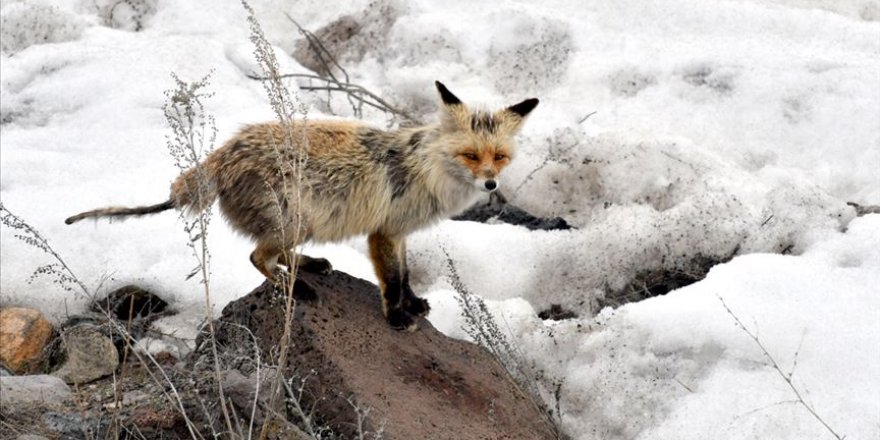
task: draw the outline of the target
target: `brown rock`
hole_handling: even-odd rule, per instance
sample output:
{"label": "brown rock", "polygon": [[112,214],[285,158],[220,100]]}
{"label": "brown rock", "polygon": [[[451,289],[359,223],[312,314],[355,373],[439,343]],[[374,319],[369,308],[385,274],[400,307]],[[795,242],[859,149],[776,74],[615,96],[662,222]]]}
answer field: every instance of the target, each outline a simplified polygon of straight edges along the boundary
{"label": "brown rock", "polygon": [[307,37],[297,41],[292,55],[300,64],[324,77],[330,76],[331,70],[336,74],[340,73],[333,60],[343,64],[362,60],[366,53],[382,46],[391,28],[400,14],[398,8],[393,1],[380,1],[372,4],[366,9],[354,14],[344,15],[320,28],[312,33],[317,42],[310,42]]}
{"label": "brown rock", "polygon": [[44,348],[51,341],[53,330],[52,326],[39,311],[27,308],[12,307],[0,310],[0,361],[7,369],[17,374],[34,373],[40,368]]}
{"label": "brown rock", "polygon": [[[304,380],[302,408],[316,407],[317,422],[343,438],[356,438],[357,405],[366,416],[365,431],[376,432],[384,428],[383,439],[535,439],[553,438],[542,416],[511,382],[504,371],[486,350],[474,344],[446,337],[424,320],[419,321],[420,330],[410,333],[396,331],[388,327],[382,315],[377,286],[338,271],[328,275],[301,273],[299,277],[315,289],[320,301],[299,301],[295,308],[294,325],[289,358],[284,371],[297,373],[299,379],[292,382],[294,389]],[[248,295],[228,305],[218,321],[217,343],[232,347],[253,346],[249,336],[242,338],[239,326],[219,324],[229,322],[245,325],[257,339],[264,360],[276,361],[285,320],[283,301],[267,283]]]}

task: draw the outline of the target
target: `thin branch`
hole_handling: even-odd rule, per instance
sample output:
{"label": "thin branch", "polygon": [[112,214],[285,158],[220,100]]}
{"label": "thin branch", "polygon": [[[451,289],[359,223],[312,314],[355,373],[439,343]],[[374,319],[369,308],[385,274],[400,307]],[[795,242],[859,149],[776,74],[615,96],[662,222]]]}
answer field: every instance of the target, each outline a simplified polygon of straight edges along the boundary
{"label": "thin branch", "polygon": [[800,391],[793,383],[791,375],[786,375],[781,368],[774,357],[768,351],[756,334],[748,330],[736,314],[730,309],[721,296],[716,294],[717,297],[726,311],[735,321],[738,327],[744,331],[755,343],[770,362],[773,368],[789,387],[801,405],[818,421],[822,424],[829,433],[839,440],[844,438],[831,428],[819,414],[804,399]]}
{"label": "thin branch", "polygon": [[598,111],[594,111],[584,116],[577,121],[578,124],[580,124],[584,122],[592,116],[596,114],[597,112]]}
{"label": "thin branch", "polygon": [[[332,78],[327,78],[312,74],[292,73],[294,74],[283,74],[278,76],[279,79],[290,78],[296,78],[323,81],[327,85],[319,86],[315,86],[307,85],[298,87],[302,90],[307,91],[320,91],[341,92],[345,93],[360,102],[387,113],[395,115],[417,124],[421,124],[421,120],[412,114],[392,105],[374,93],[359,85],[345,82],[341,82]],[[254,74],[248,74],[247,77],[254,80],[266,81],[271,78]],[[365,98],[371,99],[375,102],[371,102]]]}

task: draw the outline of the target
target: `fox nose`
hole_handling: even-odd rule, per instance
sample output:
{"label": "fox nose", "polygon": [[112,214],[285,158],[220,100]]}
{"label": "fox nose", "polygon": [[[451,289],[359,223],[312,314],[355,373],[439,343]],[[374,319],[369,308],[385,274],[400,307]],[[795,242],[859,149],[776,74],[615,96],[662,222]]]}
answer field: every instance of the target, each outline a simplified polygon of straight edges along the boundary
{"label": "fox nose", "polygon": [[495,180],[490,179],[485,182],[485,188],[489,191],[493,191],[497,188],[497,184]]}

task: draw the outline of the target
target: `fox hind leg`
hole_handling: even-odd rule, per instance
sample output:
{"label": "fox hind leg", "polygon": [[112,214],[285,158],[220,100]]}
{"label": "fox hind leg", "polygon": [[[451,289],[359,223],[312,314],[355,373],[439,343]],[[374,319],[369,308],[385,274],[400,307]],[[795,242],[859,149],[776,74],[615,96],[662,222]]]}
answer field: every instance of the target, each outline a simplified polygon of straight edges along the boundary
{"label": "fox hind leg", "polygon": [[267,241],[260,241],[255,249],[250,256],[250,260],[254,267],[270,281],[274,284],[278,284],[279,280],[277,275],[278,263],[283,253],[283,248],[274,243]]}
{"label": "fox hind leg", "polygon": [[[296,266],[300,270],[312,273],[316,273],[324,275],[328,275],[333,271],[332,264],[326,258],[316,258],[303,254],[295,254],[297,262]],[[291,267],[288,260],[288,255],[293,253],[291,252],[287,253],[282,253],[279,259],[279,263],[289,268]]]}
{"label": "fox hind leg", "polygon": [[[291,278],[289,270],[283,270],[277,264],[287,265],[289,251],[282,250],[282,246],[278,246],[274,243],[264,241],[258,243],[257,247],[251,254],[250,259],[253,265],[280,291],[283,293]],[[298,298],[309,301],[318,299],[317,293],[313,286],[301,279],[298,278],[294,280],[293,291]]]}

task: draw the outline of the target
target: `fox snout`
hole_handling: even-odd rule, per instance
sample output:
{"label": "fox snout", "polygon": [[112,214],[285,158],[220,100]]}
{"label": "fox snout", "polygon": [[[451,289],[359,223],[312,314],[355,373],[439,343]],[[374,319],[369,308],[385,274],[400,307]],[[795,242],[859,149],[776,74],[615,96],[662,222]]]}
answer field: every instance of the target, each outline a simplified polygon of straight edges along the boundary
{"label": "fox snout", "polygon": [[491,177],[487,178],[479,178],[475,179],[475,186],[480,190],[484,192],[492,192],[498,189],[499,184],[495,177]]}

